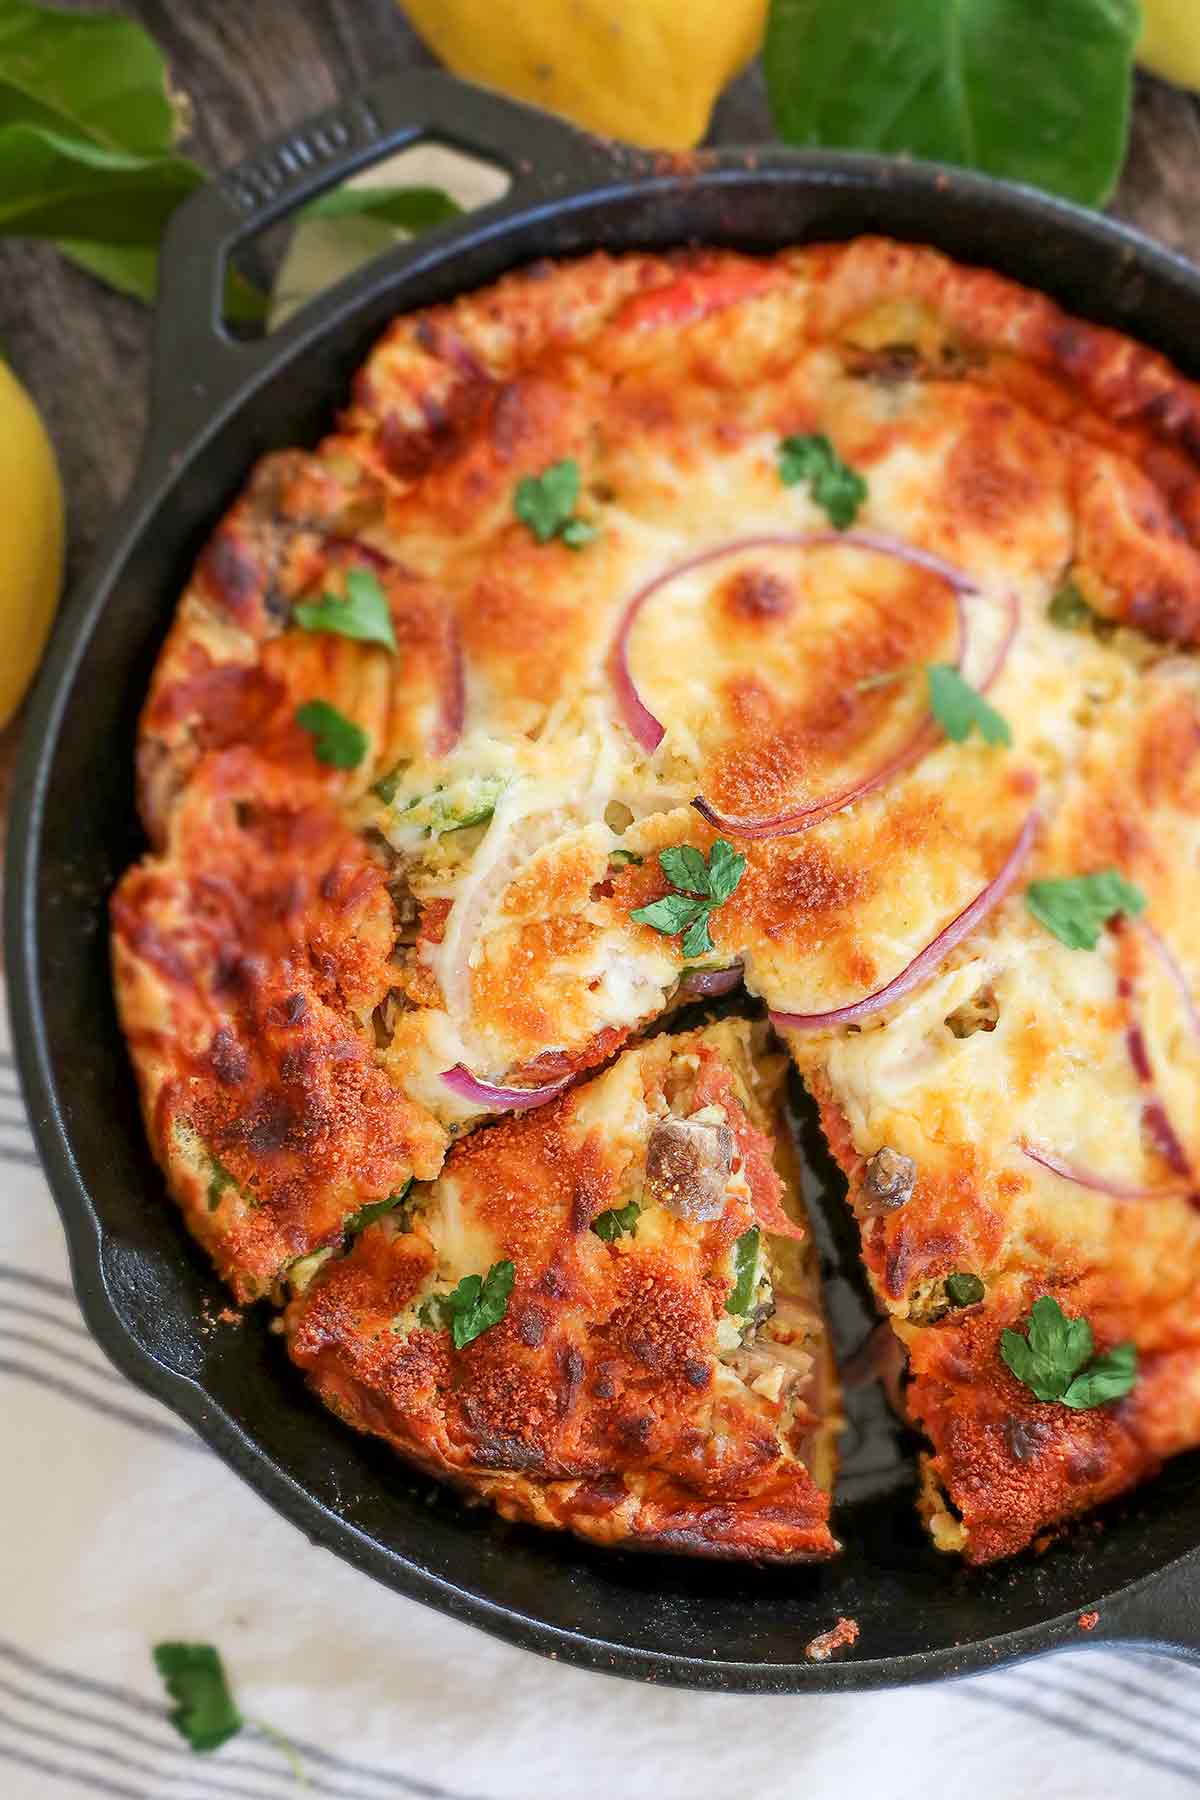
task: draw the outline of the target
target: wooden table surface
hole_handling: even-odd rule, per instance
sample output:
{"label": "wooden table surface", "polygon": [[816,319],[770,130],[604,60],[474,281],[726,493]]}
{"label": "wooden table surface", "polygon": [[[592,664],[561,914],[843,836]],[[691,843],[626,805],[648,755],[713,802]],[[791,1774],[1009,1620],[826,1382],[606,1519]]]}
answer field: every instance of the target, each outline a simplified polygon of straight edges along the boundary
{"label": "wooden table surface", "polygon": [[[193,100],[194,131],[188,149],[212,169],[236,160],[263,138],[278,132],[390,67],[432,65],[393,0],[118,0],[75,0],[75,11],[118,10],[139,19],[169,58],[174,80]],[[69,580],[79,574],[132,473],[144,420],[150,322],[147,308],[112,293],[59,258],[50,246],[3,239],[0,243],[0,346],[43,410],[56,445],[67,490],[70,529]],[[1200,261],[1200,101],[1147,77],[1139,79],[1131,152],[1113,211]],[[715,142],[758,142],[772,136],[760,75],[752,69],[719,102],[712,135]],[[11,754],[12,731],[0,740],[0,772]]]}

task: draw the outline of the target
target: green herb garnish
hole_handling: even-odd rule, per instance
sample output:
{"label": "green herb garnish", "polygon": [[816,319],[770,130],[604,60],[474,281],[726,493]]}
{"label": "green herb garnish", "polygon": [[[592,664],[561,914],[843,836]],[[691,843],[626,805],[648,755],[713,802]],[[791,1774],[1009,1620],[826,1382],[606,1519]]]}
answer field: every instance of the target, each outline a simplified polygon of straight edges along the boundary
{"label": "green herb garnish", "polygon": [[579,467],[574,459],[566,458],[550,466],[538,476],[524,477],[518,482],[514,496],[514,510],[517,516],[533,533],[539,543],[548,543],[558,536],[569,548],[580,549],[599,535],[599,527],[575,513],[580,487]]}
{"label": "green herb garnish", "polygon": [[778,448],[777,463],[780,479],[787,487],[807,482],[813,501],[823,509],[836,529],[845,531],[853,522],[868,493],[866,481],[839,457],[827,437],[822,435],[784,437]]}
{"label": "green herb garnish", "polygon": [[671,846],[659,852],[659,865],[674,889],[679,890],[631,911],[630,917],[668,936],[683,932],[681,948],[686,959],[698,958],[715,949],[709,930],[709,915],[729,899],[740,881],[746,866],[746,856],[735,852],[728,840],[716,839],[707,858],[693,846]]}
{"label": "green herb garnish", "polygon": [[1137,1350],[1132,1342],[1123,1343],[1101,1356],[1093,1358],[1094,1342],[1090,1325],[1085,1318],[1067,1318],[1055,1298],[1044,1295],[1033,1303],[1025,1336],[1009,1328],[1001,1333],[1000,1354],[1011,1372],[1043,1402],[1057,1402],[1079,1411],[1089,1409],[1127,1394],[1134,1386],[1137,1370]]}
{"label": "green herb garnish", "polygon": [[619,848],[609,851],[608,862],[620,866],[642,866],[644,859],[640,854],[627,849]]}
{"label": "green herb garnish", "polygon": [[1096,616],[1072,580],[1068,580],[1056,590],[1047,608],[1047,615],[1051,623],[1062,629],[1081,630],[1090,625]]}
{"label": "green herb garnish", "polygon": [[753,1300],[756,1284],[760,1236],[759,1227],[751,1227],[737,1239],[733,1247],[734,1283],[732,1290],[725,1303],[726,1313],[743,1316],[749,1311]]}
{"label": "green herb garnish", "polygon": [[769,99],[778,133],[789,143],[897,153],[966,166],[1056,192],[1085,205],[1101,206],[1115,185],[1127,141],[1133,60],[1141,12],[1136,0],[1057,0],[1051,5],[1031,6],[1027,0],[771,0],[763,58]]}
{"label": "green herb garnish", "polygon": [[605,1242],[612,1242],[622,1235],[636,1236],[636,1224],[642,1209],[637,1202],[632,1201],[622,1208],[603,1211],[591,1222],[591,1230]]}
{"label": "green herb garnish", "polygon": [[295,714],[296,723],[313,737],[313,752],[319,761],[329,766],[347,770],[357,767],[365,755],[368,747],[368,739],[365,732],[336,708],[322,700],[314,700],[300,707]]}
{"label": "green herb garnish", "polygon": [[434,1329],[450,1328],[456,1349],[461,1349],[504,1318],[515,1280],[515,1266],[510,1260],[494,1263],[483,1277],[473,1274],[463,1277],[449,1294],[432,1296],[417,1310],[420,1322]]}
{"label": "green herb garnish", "polygon": [[400,1189],[380,1201],[366,1204],[345,1220],[343,1228],[348,1237],[355,1237],[369,1226],[393,1211],[405,1200],[413,1184],[411,1177]]}
{"label": "green herb garnish", "polygon": [[1088,875],[1040,880],[1030,883],[1026,893],[1027,904],[1031,913],[1064,944],[1073,949],[1094,949],[1104,926],[1117,915],[1138,916],[1147,904],[1145,895],[1113,868]]}
{"label": "green herb garnish", "polygon": [[392,619],[386,596],[374,574],[364,569],[353,569],[347,574],[345,598],[324,592],[316,601],[297,604],[293,609],[293,621],[308,632],[335,634],[360,641],[383,645],[395,654],[397,648]]}
{"label": "green herb garnish", "polygon": [[206,1194],[208,1209],[212,1213],[219,1207],[223,1193],[229,1187],[238,1187],[236,1179],[210,1150],[207,1154],[210,1167],[210,1177]]}
{"label": "green herb garnish", "polygon": [[1006,721],[951,664],[928,664],[926,670],[930,708],[948,738],[957,743],[965,741],[973,728],[977,728],[986,743],[993,746],[1011,744],[1011,731]]}
{"label": "green herb garnish", "polygon": [[945,1292],[951,1304],[957,1308],[976,1304],[982,1301],[985,1295],[985,1284],[977,1274],[966,1272],[956,1272],[947,1277],[945,1283]]}
{"label": "green herb garnish", "polygon": [[196,1752],[214,1751],[243,1728],[244,1721],[233,1701],[219,1654],[212,1645],[175,1642],[165,1642],[154,1646],[153,1653],[155,1664],[170,1697],[177,1704],[170,1714],[170,1721]]}

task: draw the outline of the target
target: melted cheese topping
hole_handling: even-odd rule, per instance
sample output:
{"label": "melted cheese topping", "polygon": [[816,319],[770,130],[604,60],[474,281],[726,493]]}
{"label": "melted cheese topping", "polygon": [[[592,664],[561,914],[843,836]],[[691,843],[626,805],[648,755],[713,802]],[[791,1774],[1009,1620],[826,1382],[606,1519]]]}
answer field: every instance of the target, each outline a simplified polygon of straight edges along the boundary
{"label": "melted cheese topping", "polygon": [[[114,907],[116,981],[154,1143],[195,1230],[244,1294],[335,1240],[339,1217],[438,1164],[448,1137],[483,1116],[440,1079],[460,1061],[486,1080],[532,1085],[601,1064],[673,1002],[685,962],[680,941],[630,918],[667,889],[657,852],[715,841],[691,800],[757,821],[863,784],[870,790],[795,836],[745,841],[746,875],[712,920],[711,968],[743,962],[748,989],[782,1012],[823,1013],[871,994],[904,970],[995,877],[1035,808],[1041,823],[1022,882],[1117,868],[1147,896],[1146,912],[1088,952],[1067,949],[1030,916],[1019,887],[904,1001],[849,1028],[794,1038],[861,1214],[867,1267],[912,1356],[914,1406],[971,1556],[997,1555],[1137,1476],[1200,1429],[1189,1413],[1200,1224],[1188,1190],[1200,1154],[1197,869],[1200,864],[1200,713],[1193,648],[1200,638],[1200,393],[1150,351],[1064,315],[1046,299],[918,248],[868,240],[752,260],[727,253],[590,259],[510,277],[490,291],[394,324],[367,361],[334,437],[264,461],[200,558],[150,686],[139,747],[139,791],[155,854],[122,882]],[[995,1357],[997,1336],[1042,1290],[1091,1309],[1098,1342],[1137,1341],[1146,1373],[1124,1406],[1055,1422],[1055,1481],[1004,1425],[1026,1402]],[[957,604],[937,574],[829,536],[810,485],[780,479],[780,442],[817,434],[867,483],[856,526],[950,561],[973,585]],[[372,569],[388,600],[400,653],[294,629],[293,603],[342,588],[352,567]],[[1012,731],[1009,746],[949,742],[927,722],[924,665],[960,657]],[[576,512],[598,531],[587,545],[538,541],[513,510],[517,486],[569,457],[580,473]],[[350,772],[322,766],[294,714],[312,697],[334,705],[364,732],[367,752]],[[866,1206],[863,1163],[886,1144],[917,1163],[913,1200],[887,1217]],[[664,736],[647,754],[623,722],[613,651],[630,604],[651,586],[627,637],[628,670]],[[932,1317],[954,1269],[979,1272],[988,1298],[969,1321]],[[1063,630],[1048,609],[1069,580],[1100,623]],[[233,1176],[209,1209],[206,1156]],[[1086,1178],[1069,1180],[1029,1155],[1037,1149]]]}

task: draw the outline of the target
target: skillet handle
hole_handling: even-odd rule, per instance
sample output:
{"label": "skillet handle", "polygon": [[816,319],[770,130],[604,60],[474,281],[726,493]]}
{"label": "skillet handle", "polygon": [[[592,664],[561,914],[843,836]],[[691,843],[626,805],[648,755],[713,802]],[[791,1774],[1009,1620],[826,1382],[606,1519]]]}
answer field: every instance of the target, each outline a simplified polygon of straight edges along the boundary
{"label": "skillet handle", "polygon": [[[437,71],[398,71],[274,140],[197,192],[172,215],[162,246],[151,399],[151,435],[143,466],[169,454],[215,417],[225,400],[250,380],[285,337],[311,334],[326,310],[335,310],[339,285],[317,298],[270,338],[251,341],[231,339],[222,321],[226,261],[236,248],[317,195],[386,156],[428,139],[481,157],[507,171],[511,186],[497,202],[471,215],[474,222],[534,211],[572,188],[609,181],[646,163],[644,155],[583,133],[555,117]],[[379,259],[390,273],[455,227],[453,220]]]}
{"label": "skillet handle", "polygon": [[1115,1646],[1128,1645],[1200,1662],[1200,1557],[1192,1555],[1182,1568],[1178,1566],[1145,1580],[1103,1604],[1093,1640]]}

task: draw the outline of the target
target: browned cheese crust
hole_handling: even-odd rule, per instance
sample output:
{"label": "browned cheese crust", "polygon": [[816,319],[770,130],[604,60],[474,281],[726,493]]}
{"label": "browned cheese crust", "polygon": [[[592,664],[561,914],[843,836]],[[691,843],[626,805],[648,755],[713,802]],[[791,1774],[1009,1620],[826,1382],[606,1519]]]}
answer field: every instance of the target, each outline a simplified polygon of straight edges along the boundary
{"label": "browned cheese crust", "polygon": [[[1011,895],[900,1003],[858,1024],[788,1036],[851,1183],[870,1280],[911,1356],[910,1409],[930,1442],[927,1511],[936,1541],[979,1562],[1007,1554],[1200,1440],[1200,1217],[1184,1188],[1200,1162],[1200,1041],[1181,994],[1200,993],[1200,684],[1200,391],[1156,354],[1007,281],[918,247],[864,239],[753,258],[708,251],[537,264],[477,294],[395,321],[368,357],[334,433],[315,449],[267,457],[199,557],[156,667],[141,723],[138,792],[152,851],[120,884],[113,904],[115,983],[154,1146],[190,1225],[242,1299],[270,1291],[315,1253],[336,1253],[357,1209],[437,1174],[450,1141],[481,1123],[488,1135],[453,1152],[480,1206],[505,1157],[533,1156],[559,1211],[581,1167],[555,1136],[575,1102],[493,1129],[486,1100],[442,1079],[457,1064],[491,1085],[531,1085],[600,1068],[680,999],[683,941],[629,916],[668,890],[657,852],[724,837],[690,803],[749,822],[810,807],[888,766],[890,777],[783,837],[745,835],[743,880],[712,917],[707,970],[742,963],[747,989],[779,1013],[841,1009],[891,981],[983,891],[1028,829],[1033,850]],[[530,1256],[510,1319],[451,1361],[438,1334],[414,1331],[402,1357],[383,1326],[420,1283],[410,1234],[373,1230],[292,1316],[293,1343],[360,1421],[517,1511],[634,1537],[739,1533],[719,1510],[683,1525],[680,1388],[661,1423],[644,1374],[657,1487],[639,1514],[611,1438],[587,1446],[561,1408],[564,1374],[516,1336],[557,1242],[530,1189]],[[1134,1340],[1142,1371],[1129,1399],[1081,1413],[1035,1401],[997,1358],[998,1337],[1044,1292],[1091,1319],[1098,1348]],[[1116,868],[1147,897],[1143,919],[1087,951],[1067,949],[1028,913],[1024,882]],[[782,441],[823,437],[866,484],[857,527],[928,554],[924,564],[837,534],[809,482],[781,479]],[[959,660],[1012,729],[1007,746],[929,731],[923,666]],[[344,593],[353,570],[371,573],[387,601],[398,650],[297,628],[295,603]],[[573,462],[586,542],[537,535],[516,506],[520,482]],[[530,1362],[545,1426],[521,1475],[488,1472],[489,1442],[509,1441],[499,1391]],[[323,765],[296,712],[313,699],[334,706],[366,739],[354,768]],[[883,1147],[912,1161],[912,1195],[885,1217],[862,1197],[862,1168]],[[490,1369],[486,1430],[445,1409],[447,1380]],[[628,1260],[585,1232],[571,1236],[573,1279]],[[578,1346],[592,1296],[579,1286],[555,1326],[557,1350]],[[945,1276],[966,1270],[986,1284],[977,1310],[944,1305]],[[625,678],[663,730],[653,750],[630,729]],[[1050,606],[1066,583],[1086,606],[1082,629],[1060,629]],[[1097,1187],[1065,1180],[1027,1153],[1032,1144],[1095,1174]],[[773,1555],[763,1507],[744,1548]],[[957,597],[929,555],[964,571],[970,591]],[[598,1293],[598,1330],[618,1303]]]}
{"label": "browned cheese crust", "polygon": [[[775,1127],[782,1059],[749,1063],[747,1026],[731,1023],[681,1038],[658,1037],[548,1106],[477,1133],[451,1151],[439,1180],[412,1196],[408,1231],[390,1218],[363,1231],[348,1258],[328,1264],[286,1314],[290,1350],[323,1399],[348,1423],[383,1436],[409,1459],[487,1499],[508,1518],[569,1529],[600,1543],[756,1560],[809,1560],[833,1553],[828,1517],[836,1409],[813,1260],[786,1239],[769,1236],[770,1314],[759,1326],[727,1316],[733,1246],[760,1218],[774,1218],[784,1192],[762,1126]],[[697,1173],[656,1188],[661,1145],[689,1114],[716,1106],[735,1139],[729,1185],[712,1217],[688,1216]],[[458,1350],[448,1329],[422,1316],[432,1289],[508,1259],[516,1280],[504,1319]],[[641,1204],[634,1230],[606,1241],[591,1228],[601,1214]]]}

